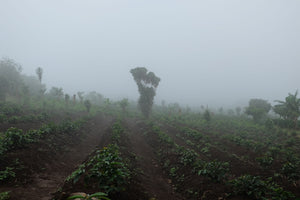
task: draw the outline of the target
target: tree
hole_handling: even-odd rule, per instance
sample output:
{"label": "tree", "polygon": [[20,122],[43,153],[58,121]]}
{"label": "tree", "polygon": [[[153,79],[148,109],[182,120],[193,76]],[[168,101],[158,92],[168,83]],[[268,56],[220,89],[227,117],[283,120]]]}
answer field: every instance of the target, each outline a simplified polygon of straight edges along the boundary
{"label": "tree", "polygon": [[271,104],[266,101],[267,100],[259,99],[251,99],[249,102],[249,106],[246,108],[245,113],[252,116],[255,122],[258,122],[263,119],[264,116],[269,112],[271,108]]}
{"label": "tree", "polygon": [[42,79],[43,71],[44,70],[40,67],[39,67],[36,69],[36,73],[41,84]]}
{"label": "tree", "polygon": [[150,114],[152,108],[154,97],[156,94],[156,88],[158,87],[160,80],[160,78],[156,76],[153,72],[146,72],[148,71],[146,68],[142,67],[138,67],[136,68],[130,70],[130,71],[138,87],[138,90],[140,94],[140,97],[138,103],[139,103],[139,107],[141,111],[146,118],[148,118]]}
{"label": "tree", "polygon": [[91,104],[92,103],[88,100],[86,100],[85,99],[84,104],[86,108],[88,113],[90,112]]}
{"label": "tree", "polygon": [[90,92],[84,96],[84,99],[86,99],[90,100],[91,103],[97,105],[101,105],[103,101],[103,96],[100,94],[94,91],[93,91],[91,92]]}
{"label": "tree", "polygon": [[274,112],[278,114],[282,117],[287,120],[290,120],[294,122],[295,128],[297,128],[297,125],[298,119],[300,115],[300,100],[298,97],[297,99],[298,91],[296,91],[294,95],[289,93],[288,95],[285,99],[285,101],[281,101],[277,100],[276,102],[281,103],[273,107]]}
{"label": "tree", "polygon": [[6,95],[8,94],[19,97],[23,87],[23,82],[20,74],[22,70],[21,66],[11,59],[6,58],[1,60],[0,61],[0,84],[2,84],[0,90],[2,100],[5,100]]}
{"label": "tree", "polygon": [[31,96],[43,96],[46,90],[46,86],[45,85],[40,83],[40,81],[36,78],[38,77],[32,76],[22,75],[22,80],[25,86],[28,87],[30,97]]}
{"label": "tree", "polygon": [[210,113],[208,109],[206,109],[203,116],[206,121],[209,122],[211,121],[211,117]]}
{"label": "tree", "polygon": [[77,94],[80,100],[81,105],[83,102],[84,97],[83,96],[84,92],[77,92]]}
{"label": "tree", "polygon": [[0,101],[5,101],[6,99],[6,94],[8,91],[8,86],[9,84],[6,78],[2,76],[0,76]]}
{"label": "tree", "polygon": [[66,107],[68,107],[69,106],[70,96],[67,94],[65,94],[65,99]]}
{"label": "tree", "polygon": [[123,111],[123,114],[126,110],[126,108],[129,104],[129,103],[127,98],[123,98],[125,99],[122,99],[119,103]]}
{"label": "tree", "polygon": [[77,104],[76,103],[76,94],[74,94],[73,97],[73,105]]}
{"label": "tree", "polygon": [[240,116],[241,112],[242,108],[241,110],[241,107],[236,107],[235,109],[238,116]]}
{"label": "tree", "polygon": [[49,92],[49,96],[54,98],[57,99],[62,99],[64,94],[63,91],[63,89],[62,88],[52,87],[50,91]]}

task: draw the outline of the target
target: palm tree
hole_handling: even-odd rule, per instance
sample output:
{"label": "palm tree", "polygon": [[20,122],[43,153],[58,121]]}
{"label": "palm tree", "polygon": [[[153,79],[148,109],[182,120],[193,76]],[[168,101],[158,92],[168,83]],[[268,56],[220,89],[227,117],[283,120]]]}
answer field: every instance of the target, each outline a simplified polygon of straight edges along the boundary
{"label": "palm tree", "polygon": [[296,91],[294,95],[289,93],[289,94],[285,99],[285,101],[281,101],[277,100],[276,102],[281,103],[279,104],[274,106],[273,111],[278,114],[284,118],[293,121],[295,125],[295,128],[297,128],[297,125],[298,119],[300,115],[300,100],[298,97],[297,99],[298,91]]}

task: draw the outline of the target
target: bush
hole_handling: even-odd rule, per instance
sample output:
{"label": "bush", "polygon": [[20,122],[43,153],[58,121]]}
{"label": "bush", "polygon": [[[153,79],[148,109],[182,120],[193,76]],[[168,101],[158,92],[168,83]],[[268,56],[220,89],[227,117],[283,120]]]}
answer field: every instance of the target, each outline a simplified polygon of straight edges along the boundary
{"label": "bush", "polygon": [[9,128],[5,133],[5,134],[4,138],[2,142],[5,149],[6,148],[8,150],[20,148],[24,147],[26,144],[31,142],[34,141],[27,136],[29,135],[24,134],[22,130],[21,129],[13,128]]}
{"label": "bush", "polygon": [[225,179],[226,175],[226,174],[229,170],[229,163],[227,162],[211,161],[213,162],[204,162],[202,167],[201,168],[198,172],[198,175],[202,175],[206,176],[210,178],[214,181],[216,182],[220,182]]}
{"label": "bush", "polygon": [[130,178],[130,174],[129,170],[126,165],[122,160],[119,154],[118,146],[114,145],[109,145],[109,146],[97,151],[95,156],[94,156],[85,164],[83,164],[67,178],[67,182],[72,180],[74,184],[81,178],[83,178],[86,184],[90,185],[96,182],[97,188],[108,193],[115,192],[119,192],[124,190],[129,178]]}
{"label": "bush", "polygon": [[270,179],[266,181],[262,180],[259,176],[244,175],[242,176],[232,180],[229,182],[232,188],[233,188],[234,194],[240,194],[248,196],[254,199],[265,200],[271,199],[274,200],[288,200],[295,197],[292,193],[285,191],[275,183],[271,182],[271,179]]}

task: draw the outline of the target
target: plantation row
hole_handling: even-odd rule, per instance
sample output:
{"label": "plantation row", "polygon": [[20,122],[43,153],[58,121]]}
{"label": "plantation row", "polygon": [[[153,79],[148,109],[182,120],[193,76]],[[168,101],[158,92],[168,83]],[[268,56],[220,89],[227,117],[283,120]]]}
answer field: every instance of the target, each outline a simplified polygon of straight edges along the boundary
{"label": "plantation row", "polygon": [[206,147],[202,148],[200,154],[192,149],[177,144],[169,135],[164,132],[157,126],[152,126],[152,132],[147,132],[147,138],[149,138],[150,142],[155,144],[157,139],[159,143],[157,152],[166,171],[175,184],[175,189],[184,194],[189,199],[212,199],[233,197],[236,195],[246,195],[251,198],[260,199],[290,199],[295,197],[291,192],[286,191],[272,180],[272,178],[264,179],[260,177],[247,174],[237,177],[233,174],[230,173],[233,166],[228,162],[216,160],[212,155],[213,160],[207,154]]}
{"label": "plantation row", "polygon": [[[92,199],[92,197],[96,197],[98,199],[129,199],[127,198],[135,199],[131,196],[130,198],[128,195],[133,189],[129,187],[138,187],[133,179],[134,179],[136,173],[136,169],[134,169],[135,156],[129,152],[129,146],[124,141],[128,140],[128,136],[120,120],[112,125],[108,130],[109,142],[104,147],[97,149],[87,158],[85,162],[80,165],[71,175],[67,177],[62,187],[57,191],[54,199],[73,199],[77,198],[82,199]],[[143,191],[138,191],[135,195],[141,196],[137,198],[143,198]]]}
{"label": "plantation row", "polygon": [[[207,123],[204,121],[199,121],[192,124],[190,123],[186,123],[182,120],[173,123],[168,120],[164,123],[173,124],[174,129],[180,129],[191,137],[194,137],[199,142],[200,137],[203,137],[204,141],[219,146],[219,148],[230,152],[235,155],[240,154],[237,156],[241,159],[251,162],[259,162],[260,165],[264,167],[270,167],[273,163],[273,167],[278,168],[280,164],[283,169],[286,165],[295,166],[295,172],[300,171],[300,170],[296,170],[300,163],[300,159],[299,155],[300,149],[300,139],[295,135],[291,135],[279,128],[275,127],[271,128],[251,123],[249,121],[227,120],[224,119],[220,120],[216,120],[212,123]],[[295,180],[299,179],[299,173],[295,178]],[[180,124],[180,127],[179,127],[175,124]]]}
{"label": "plantation row", "polygon": [[62,147],[55,142],[60,139],[65,139],[65,135],[74,134],[74,132],[78,131],[80,127],[82,127],[86,120],[79,120],[74,122],[69,121],[65,121],[58,125],[52,124],[43,125],[40,129],[36,130],[31,130],[24,132],[23,130],[16,128],[10,128],[6,131],[4,133],[0,133],[0,159],[1,163],[0,172],[0,180],[2,185],[7,181],[13,181],[17,174],[25,168],[29,168],[31,166],[25,166],[22,162],[22,158],[15,158],[15,160],[7,159],[7,157],[15,151],[24,149],[28,149],[33,148],[32,144],[42,143],[46,143],[46,146],[51,149],[57,150]]}
{"label": "plantation row", "polygon": [[[190,155],[196,152],[201,160],[213,162],[220,161],[225,165],[230,164],[228,179],[233,180],[239,176],[249,178],[248,176],[253,177],[253,180],[258,178],[278,186],[276,190],[279,191],[285,188],[291,192],[285,197],[275,195],[273,198],[286,199],[292,198],[294,192],[299,197],[299,182],[300,174],[299,150],[299,138],[293,137],[293,143],[288,143],[292,139],[286,134],[282,134],[280,130],[272,129],[275,133],[271,136],[270,128],[252,124],[248,122],[240,122],[234,125],[229,121],[223,120],[219,120],[213,123],[208,123],[204,120],[194,121],[190,119],[185,122],[184,117],[176,118],[171,118],[158,116],[157,120],[159,125],[166,131],[169,131],[168,135],[182,145],[191,150]],[[264,199],[263,195],[260,197],[251,196],[253,198]],[[240,137],[240,141],[235,139]],[[218,166],[223,166],[220,162]],[[261,138],[267,138],[262,141]],[[221,127],[218,123],[222,123]],[[261,148],[253,148],[258,146]],[[267,196],[266,192],[262,192]]]}

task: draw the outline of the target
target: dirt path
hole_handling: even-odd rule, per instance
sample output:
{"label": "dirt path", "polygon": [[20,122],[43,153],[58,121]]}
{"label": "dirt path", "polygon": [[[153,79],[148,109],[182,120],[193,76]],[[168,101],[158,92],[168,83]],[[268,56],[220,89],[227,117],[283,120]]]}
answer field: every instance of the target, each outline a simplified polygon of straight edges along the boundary
{"label": "dirt path", "polygon": [[52,161],[46,164],[44,168],[41,172],[33,174],[31,178],[31,182],[27,184],[13,187],[14,188],[1,188],[1,191],[11,191],[11,199],[26,200],[47,200],[52,199],[53,196],[52,193],[56,192],[67,176],[71,174],[74,169],[85,160],[90,153],[97,147],[105,145],[108,141],[104,134],[106,129],[111,125],[112,119],[108,117],[104,117],[98,116],[88,123],[88,130],[83,132],[86,132],[86,136],[76,145],[70,146],[66,145],[67,151],[64,153],[60,153],[52,156]]}
{"label": "dirt path", "polygon": [[127,123],[129,130],[129,138],[132,146],[131,146],[133,153],[135,153],[138,158],[138,165],[142,173],[139,178],[141,181],[142,186],[151,198],[155,198],[157,200],[170,200],[168,199],[176,200],[180,200],[185,199],[173,191],[171,180],[167,178],[162,169],[158,161],[153,148],[147,143],[143,134],[144,130],[137,126],[136,121],[128,119]]}

